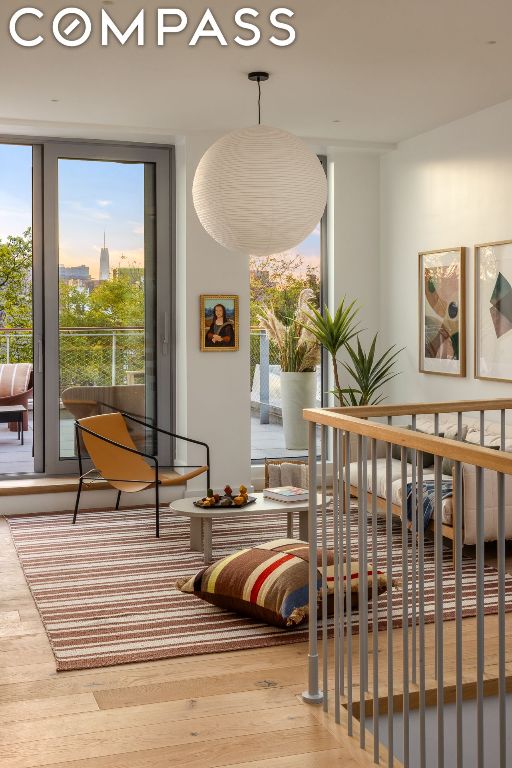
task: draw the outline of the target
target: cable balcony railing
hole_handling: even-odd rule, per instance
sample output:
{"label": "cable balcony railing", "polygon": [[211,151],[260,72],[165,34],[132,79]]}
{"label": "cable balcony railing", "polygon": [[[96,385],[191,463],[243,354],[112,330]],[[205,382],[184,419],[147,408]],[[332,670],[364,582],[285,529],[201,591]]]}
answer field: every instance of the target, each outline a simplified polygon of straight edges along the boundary
{"label": "cable balcony railing", "polygon": [[[251,392],[251,408],[252,414],[258,417],[260,424],[267,424],[271,422],[282,423],[282,408],[280,374],[281,370],[279,362],[279,352],[274,342],[270,340],[266,330],[258,327],[250,327],[250,370]],[[321,403],[321,375],[320,366],[318,366],[318,402]]]}
{"label": "cable balcony railing", "polygon": [[[512,540],[512,399],[335,409],[306,409],[310,440],[310,489],[309,532],[309,632],[308,687],[303,700],[318,704],[371,755],[375,764],[392,766],[505,768],[512,765],[510,742],[511,712],[507,696],[512,689],[512,646],[508,638],[512,630],[512,577],[507,566],[506,540]],[[496,713],[490,723],[483,711],[492,698]],[[321,460],[316,467],[316,430],[321,432]],[[496,549],[492,567],[486,559],[489,545]],[[317,513],[316,486],[321,487],[322,507]],[[449,540],[453,549],[453,560],[444,543]],[[332,479],[326,474],[332,461]]]}
{"label": "cable balcony railing", "polygon": [[253,326],[250,330],[250,370],[251,392],[251,410],[253,414],[259,417],[260,424],[269,424],[271,420],[280,423],[282,418],[279,355],[275,345],[270,341],[266,330]]}
{"label": "cable balcony railing", "polygon": [[[61,391],[72,385],[107,386],[143,383],[145,366],[145,333],[143,327],[61,327],[59,331],[59,351]],[[33,362],[33,332],[31,328],[0,328],[0,363]]]}

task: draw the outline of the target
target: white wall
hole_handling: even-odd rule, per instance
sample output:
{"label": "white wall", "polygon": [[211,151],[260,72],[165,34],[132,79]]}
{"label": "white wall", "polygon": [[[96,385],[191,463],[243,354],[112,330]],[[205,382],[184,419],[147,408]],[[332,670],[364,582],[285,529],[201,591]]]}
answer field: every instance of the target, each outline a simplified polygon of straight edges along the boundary
{"label": "white wall", "polygon": [[[366,330],[363,335],[365,339],[371,338],[379,329],[379,256],[380,242],[379,219],[379,196],[380,162],[379,154],[372,152],[353,152],[330,150],[328,154],[329,194],[328,225],[329,307],[334,310],[345,296],[348,302],[356,300],[360,306],[359,316],[361,328]],[[344,376],[340,366],[340,377]]]}
{"label": "white wall", "polygon": [[[512,397],[512,384],[479,381],[473,378],[474,323],[473,290],[474,244],[512,238],[512,100],[402,143],[381,159],[381,221],[380,316],[387,343],[406,347],[399,364],[403,374],[391,383],[390,394],[393,401],[426,401],[477,398]],[[418,251],[455,247],[468,246],[467,311],[467,379],[419,374],[418,369]]]}
{"label": "white wall", "polygon": [[[178,239],[177,244],[177,431],[190,437],[207,442],[211,446],[212,483],[214,487],[222,487],[228,482],[234,486],[242,483],[247,484],[250,478],[250,418],[249,349],[249,277],[248,258],[229,252],[215,243],[207,234],[199,222],[192,203],[192,183],[196,168],[204,152],[219,137],[210,133],[191,134],[176,146],[177,200]],[[236,352],[208,353],[200,352],[199,296],[205,294],[237,294],[240,298],[240,350]],[[194,449],[188,452],[188,461],[195,464],[204,462],[204,454]],[[204,488],[204,478],[199,478],[191,487]]]}
{"label": "white wall", "polygon": [[330,184],[328,222],[329,282],[329,304],[335,308],[345,295],[349,301],[356,299],[361,306],[361,324],[373,333],[378,330],[379,318],[379,277],[378,273],[379,235],[379,155],[375,153],[331,151],[328,156],[328,168]]}

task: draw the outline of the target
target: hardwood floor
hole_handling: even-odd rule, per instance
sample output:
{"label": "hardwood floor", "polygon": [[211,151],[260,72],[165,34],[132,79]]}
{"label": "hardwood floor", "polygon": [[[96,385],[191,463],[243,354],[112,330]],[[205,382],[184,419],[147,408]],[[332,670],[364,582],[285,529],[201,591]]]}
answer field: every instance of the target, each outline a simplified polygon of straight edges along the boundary
{"label": "hardwood floor", "polygon": [[306,650],[303,644],[119,666],[100,669],[57,673],[48,640],[23,575],[4,519],[0,519],[0,765],[4,768],[54,767],[79,768],[166,768],[173,766],[208,768],[227,766],[234,768],[319,768],[369,766],[373,763],[340,728],[321,723],[319,711],[302,703],[299,696],[304,687]]}
{"label": "hardwood floor", "polygon": [[[356,720],[353,740],[321,708],[304,705],[299,697],[306,683],[306,646],[302,644],[175,659],[90,670],[57,673],[48,640],[23,575],[4,519],[0,519],[0,765],[4,768],[163,768],[178,766],[189,768],[297,768],[354,768],[373,765],[370,735],[366,753],[359,750]],[[497,616],[486,618],[486,677],[490,691],[494,690],[497,665]],[[471,689],[475,665],[475,619],[464,620],[464,680]],[[447,682],[453,680],[455,622],[445,623],[444,649]],[[395,693],[399,704],[402,653],[400,628],[394,632]],[[427,684],[431,701],[435,686],[433,678],[433,625],[427,625]],[[379,672],[381,695],[385,693],[386,668],[385,633],[379,633]],[[357,642],[354,643],[354,701],[358,700]],[[512,631],[512,614],[507,614],[507,632]]]}

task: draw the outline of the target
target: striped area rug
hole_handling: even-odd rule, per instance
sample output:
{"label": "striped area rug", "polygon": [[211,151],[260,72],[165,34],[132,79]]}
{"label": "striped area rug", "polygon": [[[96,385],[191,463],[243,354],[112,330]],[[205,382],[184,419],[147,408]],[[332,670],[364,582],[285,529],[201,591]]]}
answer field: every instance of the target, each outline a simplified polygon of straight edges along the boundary
{"label": "striped area rug", "polygon": [[[191,575],[203,567],[202,556],[189,550],[189,521],[161,513],[161,539],[154,537],[154,511],[143,509],[117,512],[109,511],[82,513],[76,526],[71,526],[71,513],[8,518],[8,522],[23,570],[50,640],[58,670],[88,668],[213,652],[236,650],[305,641],[307,629],[281,630],[217,608],[179,591],[174,586],[178,578]],[[287,535],[285,514],[214,521],[214,558],[220,558],[238,549]],[[425,610],[427,623],[434,618],[434,557],[432,540],[425,539]],[[475,562],[468,558],[463,566],[464,616],[475,616]],[[454,577],[450,551],[443,553],[445,620],[454,618]],[[497,613],[497,570],[485,568],[485,609],[487,613]],[[400,580],[402,560],[401,529],[397,520],[393,545],[393,573]],[[401,626],[402,589],[396,585],[393,591],[394,626]],[[385,566],[385,522],[379,517],[379,566]],[[386,593],[379,598],[379,628],[386,626]],[[357,554],[357,523],[353,514],[352,558]],[[512,576],[507,576],[507,610],[512,610]],[[358,630],[356,611],[353,615],[353,632]]]}

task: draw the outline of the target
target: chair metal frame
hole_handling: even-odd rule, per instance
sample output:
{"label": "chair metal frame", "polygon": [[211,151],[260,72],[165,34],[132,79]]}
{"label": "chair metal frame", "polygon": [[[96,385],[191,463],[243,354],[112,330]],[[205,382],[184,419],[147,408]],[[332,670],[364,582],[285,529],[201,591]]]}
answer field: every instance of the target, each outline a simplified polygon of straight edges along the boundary
{"label": "chair metal frame", "polygon": [[[107,438],[82,425],[76,420],[74,424],[75,430],[80,476],[72,524],[76,523],[83,483],[92,482],[114,482],[118,481],[139,483],[148,481],[142,480],[119,478],[104,478],[98,470],[94,468],[84,473],[80,436],[80,432],[84,432],[115,447],[140,456],[153,462],[155,470],[155,482],[147,485],[148,489],[153,483],[155,487],[156,537],[160,537],[159,500],[160,472],[158,456],[135,449]],[[115,411],[127,419],[158,433],[206,448],[207,487],[210,488],[211,477],[210,456],[210,446],[206,443],[168,431],[133,416],[127,412]],[[170,469],[200,469],[202,465],[180,465],[170,467]],[[122,490],[118,490],[115,510],[119,509]],[[98,476],[93,478],[94,471]]]}

